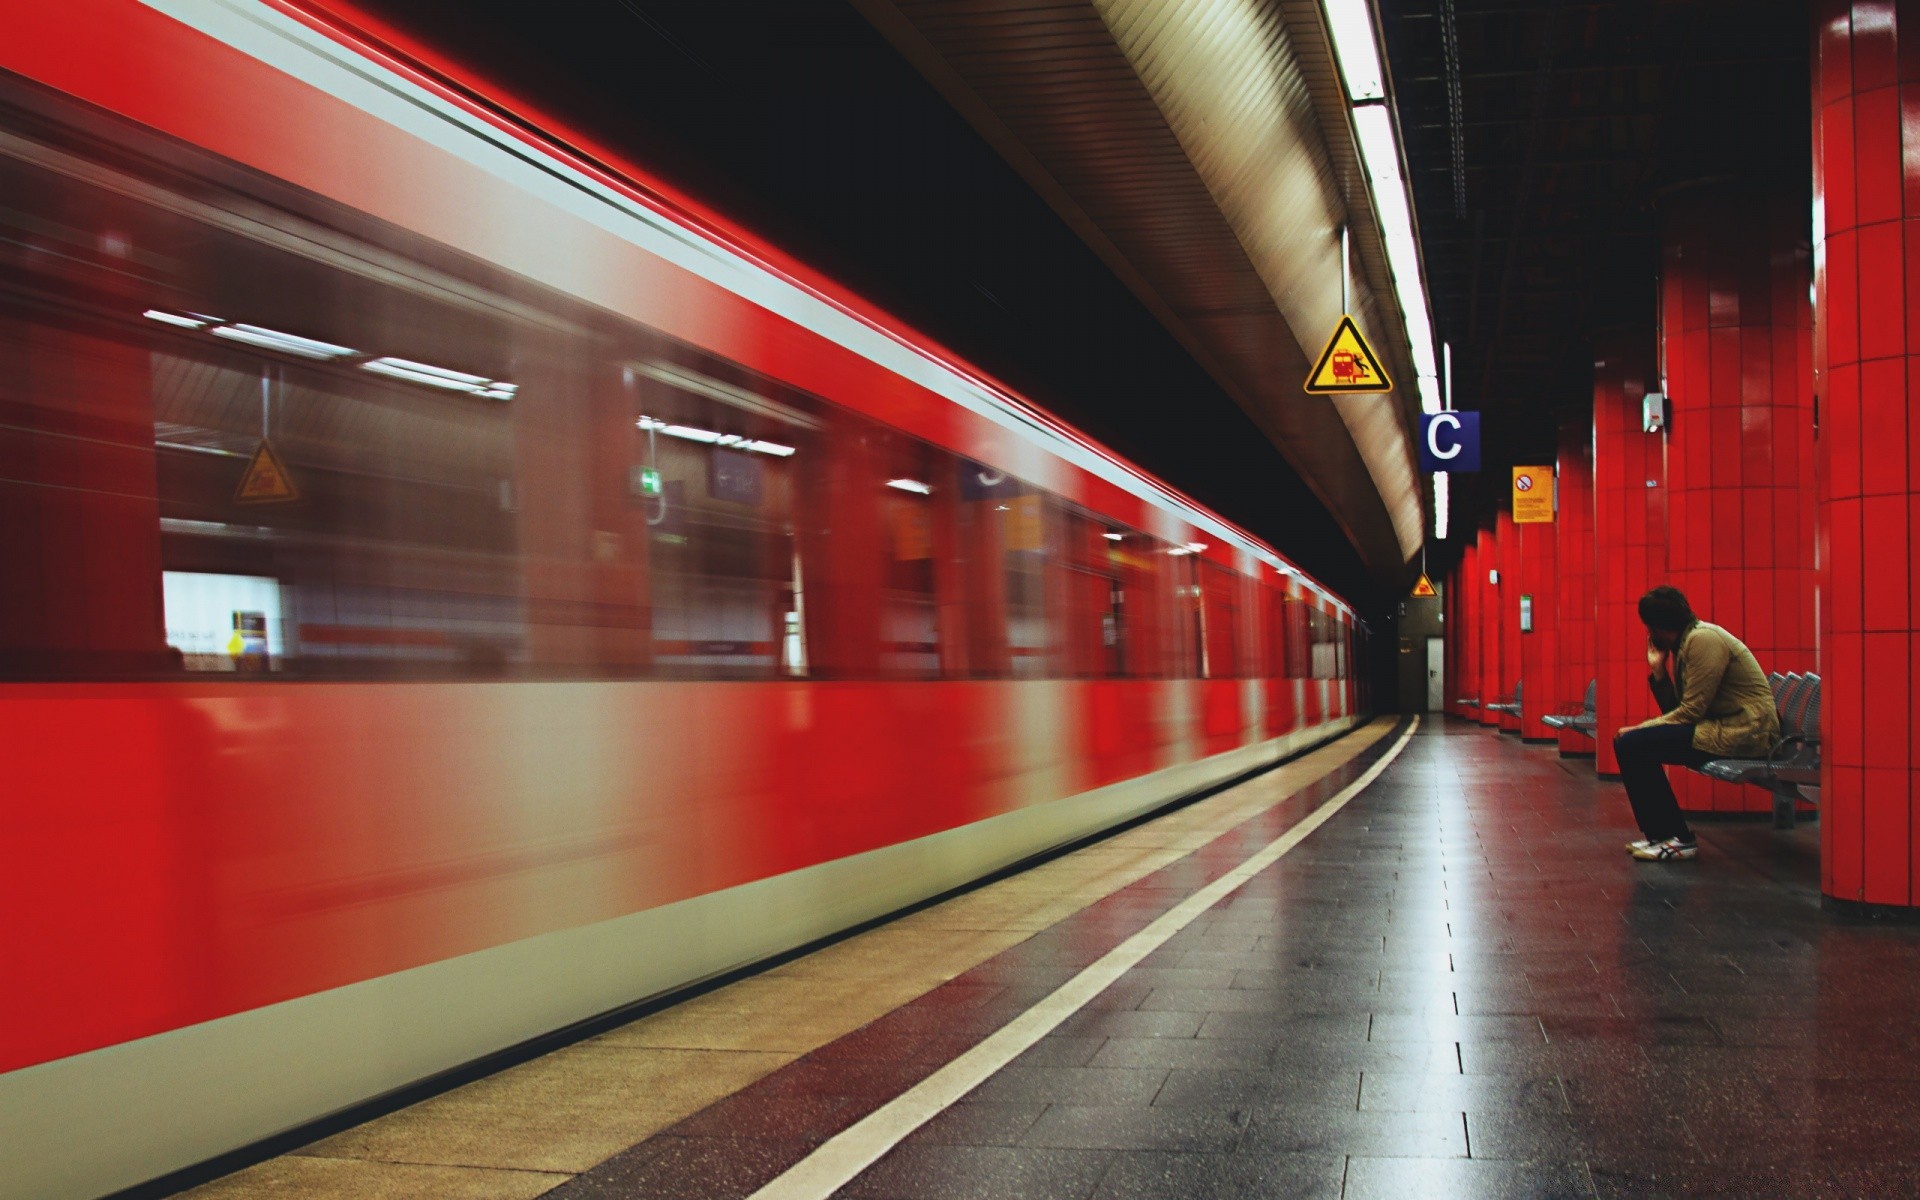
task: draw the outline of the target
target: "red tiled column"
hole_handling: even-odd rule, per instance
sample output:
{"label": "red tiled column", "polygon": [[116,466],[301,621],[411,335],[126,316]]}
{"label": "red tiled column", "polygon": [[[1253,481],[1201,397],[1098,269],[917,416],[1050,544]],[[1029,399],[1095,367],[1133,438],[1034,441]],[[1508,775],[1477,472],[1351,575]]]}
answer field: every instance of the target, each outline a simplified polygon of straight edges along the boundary
{"label": "red tiled column", "polygon": [[[1816,502],[1812,487],[1811,324],[1804,214],[1790,198],[1771,197],[1728,185],[1683,192],[1667,212],[1661,282],[1661,334],[1672,417],[1666,452],[1670,513],[1668,581],[1683,591],[1700,617],[1726,627],[1746,643],[1767,671],[1806,671],[1814,669],[1812,532]],[[1695,771],[1669,771],[1682,807],[1691,811],[1768,811],[1772,799],[1760,789],[1714,781]]]}
{"label": "red tiled column", "polygon": [[[1564,710],[1575,710],[1583,700],[1587,682],[1595,677],[1595,614],[1592,452],[1592,426],[1570,420],[1561,426],[1557,471],[1560,504],[1556,515],[1557,625],[1557,705]],[[1558,734],[1561,754],[1584,754],[1594,750],[1594,741],[1575,731],[1563,730]]]}
{"label": "red tiled column", "polygon": [[[1497,631],[1498,635],[1498,697],[1501,702],[1511,701],[1521,676],[1518,617],[1522,555],[1519,528],[1512,522],[1510,512],[1503,511],[1496,518],[1495,539],[1499,570]],[[1519,716],[1502,713],[1498,715],[1498,725],[1503,731],[1518,732],[1520,724]]]}
{"label": "red tiled column", "polygon": [[1825,894],[1846,901],[1912,907],[1920,822],[1914,819],[1920,728],[1912,719],[1912,690],[1920,658],[1911,540],[1920,525],[1920,479],[1913,466],[1920,438],[1910,390],[1920,359],[1920,5],[1816,0],[1813,119],[1815,311],[1814,386],[1821,423],[1817,449],[1819,625],[1823,683],[1822,884]]}
{"label": "red tiled column", "polygon": [[1514,526],[1520,544],[1516,586],[1522,596],[1531,596],[1532,622],[1531,632],[1515,632],[1519,648],[1519,675],[1524,684],[1523,707],[1519,728],[1523,738],[1549,740],[1555,737],[1553,729],[1544,724],[1544,718],[1558,709],[1563,688],[1559,679],[1557,641],[1557,606],[1558,578],[1556,524],[1532,523]]}
{"label": "red tiled column", "polygon": [[1593,462],[1596,625],[1596,675],[1598,679],[1597,772],[1617,778],[1618,768],[1611,742],[1617,729],[1657,714],[1647,683],[1646,635],[1637,613],[1637,598],[1664,578],[1667,570],[1667,512],[1661,435],[1642,433],[1642,403],[1651,371],[1651,337],[1616,332],[1602,339],[1595,369]]}
{"label": "red tiled column", "polygon": [[1500,574],[1501,583],[1496,584],[1491,576],[1500,573],[1502,564],[1495,528],[1483,527],[1479,532],[1478,550],[1480,599],[1478,624],[1480,668],[1478,694],[1482,703],[1478,715],[1482,724],[1498,726],[1498,715],[1488,711],[1487,706],[1504,699],[1504,686],[1501,682],[1501,591],[1504,585],[1504,574]]}

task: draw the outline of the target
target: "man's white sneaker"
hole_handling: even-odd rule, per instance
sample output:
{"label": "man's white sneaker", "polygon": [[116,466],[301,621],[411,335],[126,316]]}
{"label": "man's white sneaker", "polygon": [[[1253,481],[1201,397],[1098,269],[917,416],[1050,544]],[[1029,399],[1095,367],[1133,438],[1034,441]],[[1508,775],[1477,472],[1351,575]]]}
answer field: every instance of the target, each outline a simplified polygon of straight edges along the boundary
{"label": "man's white sneaker", "polygon": [[1658,842],[1634,844],[1630,852],[1634,858],[1644,861],[1671,861],[1690,860],[1697,857],[1698,850],[1697,843],[1676,838],[1670,838]]}

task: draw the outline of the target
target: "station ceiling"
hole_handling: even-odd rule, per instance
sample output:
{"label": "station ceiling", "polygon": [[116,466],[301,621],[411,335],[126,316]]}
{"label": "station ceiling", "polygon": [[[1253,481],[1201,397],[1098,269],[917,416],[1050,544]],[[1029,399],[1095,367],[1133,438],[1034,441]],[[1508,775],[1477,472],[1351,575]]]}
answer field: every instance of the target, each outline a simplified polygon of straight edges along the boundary
{"label": "station ceiling", "polygon": [[1454,545],[1507,501],[1510,465],[1553,461],[1558,420],[1590,418],[1593,344],[1600,330],[1636,330],[1652,347],[1661,206],[1677,190],[1712,180],[1741,180],[1758,190],[1790,189],[1811,209],[1809,11],[1799,0],[1378,0],[1438,335],[1453,345],[1456,407],[1481,410],[1486,465],[1478,476],[1455,476]]}

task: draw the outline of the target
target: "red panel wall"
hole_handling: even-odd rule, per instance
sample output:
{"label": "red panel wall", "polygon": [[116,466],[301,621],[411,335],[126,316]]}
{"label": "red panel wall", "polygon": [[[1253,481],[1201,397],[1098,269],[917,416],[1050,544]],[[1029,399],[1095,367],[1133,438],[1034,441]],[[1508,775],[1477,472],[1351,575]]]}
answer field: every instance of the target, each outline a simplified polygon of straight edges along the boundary
{"label": "red panel wall", "polygon": [[1596,650],[1598,689],[1597,770],[1604,776],[1618,776],[1611,743],[1617,729],[1657,714],[1647,683],[1646,635],[1637,615],[1636,599],[1667,574],[1667,509],[1661,436],[1642,433],[1642,403],[1652,371],[1650,331],[1612,331],[1600,341],[1594,383],[1594,443]]}
{"label": "red panel wall", "polygon": [[1523,596],[1531,596],[1532,632],[1517,632],[1521,678],[1524,683],[1524,706],[1519,729],[1524,738],[1553,739],[1554,731],[1542,719],[1558,709],[1563,688],[1559,678],[1557,614],[1558,578],[1556,524],[1533,523],[1514,526],[1518,539],[1517,591]]}
{"label": "red panel wall", "polygon": [[[1480,643],[1480,679],[1478,692],[1482,705],[1478,715],[1483,724],[1498,725],[1498,715],[1487,712],[1485,706],[1505,699],[1507,692],[1503,679],[1501,652],[1500,595],[1505,580],[1504,566],[1495,528],[1481,528],[1478,536],[1480,601],[1478,619]],[[1501,584],[1492,583],[1491,574],[1500,573]]]}
{"label": "red panel wall", "polygon": [[[1518,615],[1522,570],[1522,550],[1518,528],[1512,522],[1510,512],[1503,511],[1496,517],[1495,540],[1499,562],[1498,611],[1496,622],[1498,637],[1498,698],[1502,703],[1511,701],[1521,678],[1520,645],[1518,631]],[[1498,725],[1502,730],[1516,732],[1521,728],[1518,715],[1498,714]]]}
{"label": "red panel wall", "polygon": [[[1669,581],[1686,593],[1697,613],[1742,637],[1768,671],[1805,671],[1814,669],[1813,471],[1810,269],[1804,244],[1806,217],[1791,198],[1755,197],[1748,188],[1710,187],[1681,194],[1666,214],[1661,283],[1661,337],[1672,418],[1666,453],[1670,507]],[[1682,807],[1694,811],[1767,811],[1772,799],[1759,789],[1714,781],[1695,772],[1670,770]],[[1888,439],[1896,463],[1905,456],[1904,442]]]}
{"label": "red panel wall", "polygon": [[1920,156],[1902,143],[1920,112],[1920,8],[1911,4],[1815,2],[1813,80],[1815,321],[1814,384],[1822,420],[1817,452],[1819,625],[1823,684],[1822,876],[1825,893],[1844,900],[1898,906],[1915,904],[1916,764],[1920,762],[1920,729],[1910,717],[1920,658],[1911,540],[1920,522],[1920,488],[1913,469],[1920,423],[1912,414],[1909,380],[1920,363]]}
{"label": "red panel wall", "polygon": [[[1592,443],[1592,426],[1569,420],[1561,426],[1557,476],[1560,499],[1556,523],[1557,616],[1556,649],[1558,659],[1556,705],[1565,711],[1579,707],[1587,685],[1595,674],[1595,614]],[[1587,753],[1594,749],[1594,740],[1572,731],[1561,731],[1558,738],[1562,753]]]}

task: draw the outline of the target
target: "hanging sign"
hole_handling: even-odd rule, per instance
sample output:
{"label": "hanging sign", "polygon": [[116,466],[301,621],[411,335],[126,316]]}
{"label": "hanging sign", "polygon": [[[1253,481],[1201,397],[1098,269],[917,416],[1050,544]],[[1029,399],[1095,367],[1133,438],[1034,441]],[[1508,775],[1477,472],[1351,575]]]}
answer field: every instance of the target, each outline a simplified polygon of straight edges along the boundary
{"label": "hanging sign", "polygon": [[234,503],[245,504],[288,502],[299,500],[299,491],[268,442],[263,439],[244,472],[234,495]]}
{"label": "hanging sign", "polygon": [[1420,469],[1428,474],[1475,472],[1480,469],[1480,415],[1477,411],[1449,411],[1421,414],[1419,455]]}
{"label": "hanging sign", "polygon": [[1553,469],[1551,465],[1513,467],[1512,472],[1512,520],[1516,523],[1552,523],[1554,519],[1553,490]]}
{"label": "hanging sign", "polygon": [[1344,314],[1304,386],[1306,392],[1312,394],[1390,393],[1393,386],[1383,367],[1364,339],[1350,315]]}
{"label": "hanging sign", "polygon": [[1432,598],[1437,597],[1438,593],[1428,576],[1423,572],[1419,577],[1410,594],[1411,598]]}

